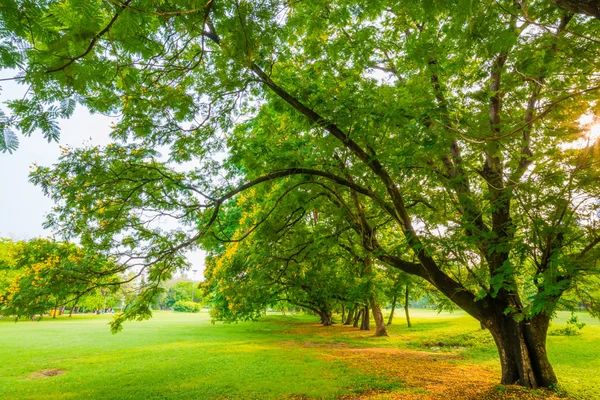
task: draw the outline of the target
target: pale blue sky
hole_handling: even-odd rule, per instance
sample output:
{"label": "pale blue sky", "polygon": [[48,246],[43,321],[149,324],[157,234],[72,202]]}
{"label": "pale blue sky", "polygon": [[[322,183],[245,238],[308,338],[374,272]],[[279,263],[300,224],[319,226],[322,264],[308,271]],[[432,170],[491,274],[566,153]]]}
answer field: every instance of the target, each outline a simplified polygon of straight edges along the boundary
{"label": "pale blue sky", "polygon": [[[51,236],[52,232],[41,227],[46,215],[51,209],[53,202],[44,196],[41,190],[28,181],[30,166],[35,163],[45,166],[49,166],[57,161],[60,154],[60,145],[66,146],[79,147],[85,144],[102,145],[110,143],[109,135],[111,118],[103,115],[90,115],[85,108],[78,106],[73,116],[68,120],[60,121],[61,135],[59,143],[53,142],[49,143],[39,134],[34,133],[30,138],[19,135],[20,144],[18,149],[13,154],[5,153],[0,153],[0,208],[0,237],[7,237],[19,240],[28,239],[39,236]],[[24,87],[10,81],[2,82],[0,96],[0,102],[22,97],[25,91]],[[194,279],[201,279],[204,268],[204,256],[202,252],[195,252],[188,255],[192,264],[192,268],[200,271],[194,275]],[[11,77],[11,71],[0,71],[0,78]],[[0,106],[5,109],[5,105]]]}

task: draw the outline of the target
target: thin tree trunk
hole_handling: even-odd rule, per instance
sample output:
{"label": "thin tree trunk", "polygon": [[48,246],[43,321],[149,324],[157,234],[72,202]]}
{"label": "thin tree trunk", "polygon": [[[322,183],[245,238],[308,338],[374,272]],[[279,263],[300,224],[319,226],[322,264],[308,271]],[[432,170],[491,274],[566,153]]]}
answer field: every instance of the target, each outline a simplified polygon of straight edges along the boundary
{"label": "thin tree trunk", "polygon": [[342,304],[341,309],[341,318],[342,324],[345,318],[345,306],[346,305]]}
{"label": "thin tree trunk", "polygon": [[355,314],[355,307],[353,307],[348,310],[348,314],[346,319],[344,323],[342,324],[347,325],[351,325],[353,322]]}
{"label": "thin tree trunk", "polygon": [[392,324],[395,308],[396,307],[397,295],[394,295],[392,303],[392,306],[391,313],[390,313],[387,325],[391,325]]}
{"label": "thin tree trunk", "polygon": [[407,323],[408,328],[412,327],[411,320],[410,322],[409,305],[409,285],[407,282],[405,292],[405,304],[404,306]]}
{"label": "thin tree trunk", "polygon": [[364,309],[360,309],[356,314],[354,318],[353,325],[355,328],[359,326],[359,321],[361,317],[364,312]]}
{"label": "thin tree trunk", "polygon": [[375,336],[388,336],[384,319],[381,308],[375,298],[371,296],[370,304],[371,302],[371,307],[376,326]]}
{"label": "thin tree trunk", "polygon": [[366,304],[363,308],[362,318],[360,330],[370,330],[370,321],[369,308]]}

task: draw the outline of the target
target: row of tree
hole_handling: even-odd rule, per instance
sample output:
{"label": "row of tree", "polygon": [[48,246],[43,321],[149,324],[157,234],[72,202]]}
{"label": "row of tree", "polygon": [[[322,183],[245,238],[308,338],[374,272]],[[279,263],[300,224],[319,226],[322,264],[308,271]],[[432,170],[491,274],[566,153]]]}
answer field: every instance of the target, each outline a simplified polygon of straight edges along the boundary
{"label": "row of tree", "polygon": [[[6,239],[0,239],[0,314],[32,317],[50,314],[54,317],[63,313],[104,312],[109,309],[123,311],[143,285],[143,279],[131,279],[127,282],[109,270],[116,265],[101,257],[86,255],[84,249],[71,243],[63,243],[48,239],[36,239],[16,242]],[[282,276],[280,283],[288,289],[284,293],[266,292],[262,300],[245,291],[243,286],[236,286],[235,280],[230,280],[233,285],[226,287],[217,285],[213,279],[202,284],[211,302],[204,304],[214,305],[212,312],[215,319],[231,321],[256,318],[268,307],[285,309],[291,305],[315,312],[326,326],[331,324],[333,310],[342,311],[342,321],[348,306],[348,321],[351,321],[360,302],[361,294],[356,295],[356,302],[342,296],[349,295],[349,285],[357,282],[344,280],[345,276],[339,276],[336,287],[328,287],[314,277],[324,274],[322,270],[311,272],[313,279],[282,281],[289,276]],[[194,291],[195,282],[183,277],[163,282],[162,289],[153,300],[151,308],[165,310],[183,310],[186,303],[200,303],[202,294]],[[371,291],[386,304],[388,297],[394,296],[392,312],[388,324],[392,319],[399,285],[404,284],[401,274],[394,276],[381,276],[376,287],[356,287],[357,293],[367,293]],[[252,309],[239,310],[235,304],[236,300],[246,302]],[[96,270],[97,280],[92,280],[93,272],[88,264],[90,259],[97,264]],[[368,313],[365,321],[361,324],[368,330]],[[385,292],[376,292],[377,288],[382,288]],[[200,304],[192,308],[199,309]]]}
{"label": "row of tree", "polygon": [[[25,316],[30,317],[41,316],[49,313],[53,316],[62,314],[66,311],[70,313],[89,312],[105,312],[109,309],[122,311],[131,303],[144,285],[143,277],[138,274],[122,275],[117,265],[108,258],[95,254],[90,254],[80,247],[72,243],[58,242],[48,239],[37,238],[29,241],[14,241],[7,239],[0,239],[0,314],[7,316]],[[152,307],[158,309],[172,309],[177,302],[200,301],[200,292],[193,297],[193,282],[185,278],[180,278],[166,281],[161,286],[163,290],[157,294],[152,303]]]}
{"label": "row of tree", "polygon": [[[392,304],[391,320],[398,297],[407,305],[410,291],[418,298],[425,295],[441,297],[432,286],[401,271],[385,268],[355,240],[353,231],[320,213],[327,201],[322,195],[309,190],[287,193],[287,205],[295,210],[290,215],[276,215],[271,218],[264,218],[278,212],[271,207],[280,194],[252,191],[259,198],[269,199],[259,206],[256,198],[244,197],[243,202],[253,202],[254,208],[242,202],[232,202],[223,207],[223,217],[229,232],[217,231],[203,242],[203,247],[208,250],[206,279],[202,286],[206,298],[211,300],[213,318],[217,320],[232,321],[260,318],[266,308],[280,308],[290,305],[309,310],[318,315],[323,325],[331,325],[333,312],[341,312],[344,323],[358,325],[360,320],[361,329],[369,330],[370,314],[376,323],[375,335],[380,336],[387,335],[381,305]],[[445,302],[440,299],[436,302],[442,306]]]}

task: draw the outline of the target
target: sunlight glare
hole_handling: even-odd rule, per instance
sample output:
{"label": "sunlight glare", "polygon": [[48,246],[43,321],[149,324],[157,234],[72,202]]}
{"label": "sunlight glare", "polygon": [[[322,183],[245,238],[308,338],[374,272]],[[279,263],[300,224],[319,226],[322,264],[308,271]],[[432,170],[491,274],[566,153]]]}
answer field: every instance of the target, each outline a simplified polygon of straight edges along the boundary
{"label": "sunlight glare", "polygon": [[571,149],[583,149],[589,146],[593,146],[600,138],[600,122],[596,122],[597,120],[595,116],[591,114],[583,114],[578,120],[580,126],[583,131],[583,137],[571,142],[567,143],[562,143],[560,147],[564,150]]}
{"label": "sunlight glare", "polygon": [[595,124],[589,128],[589,131],[587,135],[587,140],[592,144],[599,140],[600,138],[600,124]]}

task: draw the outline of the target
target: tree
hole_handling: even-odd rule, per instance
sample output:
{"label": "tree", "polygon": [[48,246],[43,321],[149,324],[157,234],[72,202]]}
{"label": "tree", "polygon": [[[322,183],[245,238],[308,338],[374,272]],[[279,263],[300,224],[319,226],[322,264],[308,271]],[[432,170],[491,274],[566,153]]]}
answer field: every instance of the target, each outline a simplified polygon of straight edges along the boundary
{"label": "tree", "polygon": [[570,12],[583,14],[595,17],[600,19],[600,5],[597,1],[593,0],[551,0],[555,5],[566,10]]}
{"label": "tree", "polygon": [[163,303],[166,308],[172,308],[173,304],[179,301],[192,301],[192,285],[194,285],[193,281],[180,280],[173,285],[167,288],[166,293],[166,297]]}
{"label": "tree", "polygon": [[119,281],[110,270],[115,266],[111,261],[101,256],[87,253],[81,248],[72,243],[37,238],[26,242],[11,242],[3,241],[3,247],[10,247],[11,262],[5,264],[13,271],[9,286],[4,287],[2,291],[0,312],[5,315],[33,317],[37,314],[41,315],[53,308],[55,312],[69,304],[73,306],[82,298],[89,298],[95,294],[99,294],[105,303],[107,294],[117,290],[115,283]]}
{"label": "tree", "polygon": [[[203,242],[203,247],[209,250],[204,291],[213,297],[213,318],[228,321],[252,319],[260,317],[265,309],[283,303],[298,306],[315,313],[325,326],[333,324],[332,314],[339,304],[349,300],[350,288],[356,285],[357,276],[355,268],[348,268],[348,260],[343,257],[346,253],[336,244],[340,233],[330,224],[310,212],[310,208],[316,206],[320,197],[301,191],[290,194],[288,190],[281,192],[274,188],[268,195],[259,190],[249,192],[236,203],[229,204],[224,211],[229,217],[228,231],[217,231]],[[290,196],[285,208],[294,209],[290,218],[283,220],[268,217],[282,196]],[[240,214],[239,209],[250,210]]]}
{"label": "tree", "polygon": [[386,295],[392,306],[387,325],[391,325],[393,320],[396,304],[400,302],[404,304],[405,315],[408,327],[412,327],[409,310],[409,303],[411,296],[417,299],[423,296],[425,291],[420,281],[419,283],[417,278],[397,270],[389,270],[387,271],[389,278],[388,286],[386,289]]}
{"label": "tree", "polygon": [[0,238],[0,305],[6,301],[9,294],[8,292],[9,288],[19,274],[23,272],[21,269],[16,269],[16,260],[18,245],[10,239]]}
{"label": "tree", "polygon": [[[594,272],[600,238],[596,215],[599,197],[596,138],[588,134],[588,145],[564,144],[588,133],[577,121],[584,114],[597,115],[600,28],[595,19],[566,13],[546,1],[488,3],[438,0],[429,3],[393,2],[263,2],[157,3],[145,0],[101,1],[64,0],[9,3],[1,9],[4,64],[24,67],[18,81],[32,86],[27,98],[9,104],[13,114],[3,122],[4,129],[17,127],[27,134],[38,126],[51,138],[55,131],[50,121],[76,100],[95,112],[122,114],[112,134],[126,144],[66,151],[57,166],[35,170],[31,179],[58,203],[48,223],[99,252],[126,255],[125,265],[147,271],[148,284],[140,293],[136,304],[114,322],[115,330],[124,319],[150,316],[147,305],[159,290],[160,282],[186,263],[183,250],[196,247],[221,221],[221,205],[252,187],[283,185],[290,190],[304,185],[329,193],[330,203],[321,210],[352,231],[356,242],[376,261],[424,279],[488,328],[499,350],[503,383],[533,387],[553,385],[557,380],[546,355],[545,340],[551,315],[565,291],[586,291],[582,284]],[[180,228],[169,230],[151,222],[160,219],[178,220]],[[200,168],[183,171],[175,165],[193,160]],[[167,146],[168,155],[163,158],[152,148]],[[219,164],[226,148],[229,160]]]}

